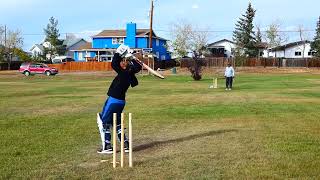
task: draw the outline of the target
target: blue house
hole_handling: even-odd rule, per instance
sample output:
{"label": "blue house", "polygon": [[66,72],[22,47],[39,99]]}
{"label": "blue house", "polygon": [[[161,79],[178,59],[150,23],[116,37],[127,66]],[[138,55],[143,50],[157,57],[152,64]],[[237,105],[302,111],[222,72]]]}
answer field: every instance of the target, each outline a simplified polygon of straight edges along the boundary
{"label": "blue house", "polygon": [[[112,59],[113,55],[120,44],[124,44],[129,46],[132,49],[143,52],[148,48],[149,42],[149,37],[150,29],[137,29],[135,23],[128,23],[125,30],[105,30],[96,35],[92,37],[92,43],[88,43],[82,46],[78,50],[74,50],[74,59],[77,61],[85,61],[92,60],[105,61],[109,61]],[[163,38],[159,37],[152,31],[152,52],[158,60],[170,60],[172,55],[168,51],[166,47],[167,40]]]}

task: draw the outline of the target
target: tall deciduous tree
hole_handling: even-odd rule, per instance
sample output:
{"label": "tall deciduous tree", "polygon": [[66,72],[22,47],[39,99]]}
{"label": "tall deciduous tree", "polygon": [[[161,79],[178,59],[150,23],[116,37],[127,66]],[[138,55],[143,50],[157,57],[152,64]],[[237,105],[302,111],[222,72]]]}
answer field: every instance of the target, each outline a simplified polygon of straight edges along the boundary
{"label": "tall deciduous tree", "polygon": [[5,43],[1,45],[1,52],[0,52],[3,59],[5,61],[8,63],[8,68],[10,71],[10,67],[12,59],[14,56],[18,56],[15,52],[16,49],[21,49],[21,48],[23,45],[23,38],[21,35],[21,31],[17,30],[16,31],[10,30],[9,29],[6,33],[6,37],[2,42],[2,44],[5,40]]}
{"label": "tall deciduous tree", "polygon": [[253,23],[256,11],[253,7],[251,3],[249,3],[248,7],[245,14],[242,15],[239,19],[236,24],[235,30],[233,33],[233,39],[236,43],[240,50],[241,51],[246,55],[250,57],[256,57],[258,54],[258,49],[256,45],[256,40],[254,32],[254,27]]}
{"label": "tall deciduous tree", "polygon": [[320,57],[320,17],[319,15],[319,19],[317,23],[316,34],[311,45],[312,50],[316,52],[315,56]]}
{"label": "tall deciduous tree", "polygon": [[181,58],[182,57],[186,56],[191,53],[195,56],[196,55],[202,56],[203,52],[204,52],[204,48],[207,44],[209,35],[208,31],[204,30],[199,30],[192,25],[192,24],[186,22],[182,22],[173,25],[171,31],[172,36],[173,40],[171,44],[171,47],[173,50],[174,55]]}
{"label": "tall deciduous tree", "polygon": [[4,27],[0,26],[0,62],[4,60],[4,48],[5,50],[4,45]]}
{"label": "tall deciduous tree", "polygon": [[[58,20],[57,20],[53,17],[52,16],[49,20],[49,22],[44,30],[46,36],[45,41],[50,42],[50,43],[52,46],[53,47],[45,48],[45,52],[51,53],[49,54],[53,55],[57,55],[55,54],[61,55],[65,54],[66,50],[66,48],[67,47],[63,46],[63,41],[58,39],[60,36],[58,26]],[[46,56],[47,53],[45,53]]]}
{"label": "tall deciduous tree", "polygon": [[288,38],[287,38],[285,34],[280,32],[280,23],[278,22],[274,22],[269,25],[267,30],[266,33],[266,40],[269,46],[269,48],[273,48],[279,46],[287,41]]}
{"label": "tall deciduous tree", "polygon": [[193,56],[194,62],[189,68],[190,71],[194,80],[199,80],[202,78],[201,73],[202,67],[201,69],[202,63],[203,62],[199,59],[203,54],[205,51],[205,47],[208,41],[208,35],[209,37],[208,31],[202,30],[203,31],[198,30],[192,25],[188,23],[184,22],[182,22],[178,24],[174,24],[172,29],[171,32],[174,40],[171,44],[171,47],[174,55],[180,58],[187,56],[190,54],[194,55]]}

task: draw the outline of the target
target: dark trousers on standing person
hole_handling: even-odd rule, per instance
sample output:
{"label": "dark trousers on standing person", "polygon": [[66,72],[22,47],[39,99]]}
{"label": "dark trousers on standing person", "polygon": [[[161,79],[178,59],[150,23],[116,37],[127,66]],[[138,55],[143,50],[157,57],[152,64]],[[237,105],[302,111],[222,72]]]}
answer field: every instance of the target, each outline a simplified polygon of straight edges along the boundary
{"label": "dark trousers on standing person", "polygon": [[226,77],[226,88],[228,89],[232,89],[233,77]]}

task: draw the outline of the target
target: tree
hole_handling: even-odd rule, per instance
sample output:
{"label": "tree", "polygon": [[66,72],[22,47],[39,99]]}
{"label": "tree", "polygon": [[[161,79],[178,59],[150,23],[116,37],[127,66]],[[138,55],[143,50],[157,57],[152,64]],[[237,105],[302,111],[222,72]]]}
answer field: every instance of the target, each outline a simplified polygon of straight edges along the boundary
{"label": "tree", "polygon": [[305,57],[305,53],[306,45],[305,41],[306,43],[306,35],[304,33],[304,29],[303,25],[300,25],[299,24],[298,29],[300,40],[302,42],[302,46],[301,50],[302,52],[302,56],[303,60]]}
{"label": "tree", "polygon": [[1,25],[0,28],[0,62],[3,61],[4,61],[4,52],[5,48],[4,41],[4,29]]}
{"label": "tree", "polygon": [[60,36],[58,27],[58,20],[57,20],[53,17],[52,16],[49,20],[49,22],[44,30],[46,36],[45,41],[50,42],[50,43],[52,46],[53,47],[45,48],[44,55],[45,57],[47,53],[50,53],[51,56],[56,54],[61,55],[65,54],[66,50],[66,48],[63,44],[63,41],[58,39]]}
{"label": "tree", "polygon": [[261,31],[260,26],[257,26],[256,36],[255,39],[256,37],[256,42],[257,44],[262,43],[262,35]]}
{"label": "tree", "polygon": [[256,45],[256,40],[255,36],[254,31],[253,32],[254,27],[253,23],[256,11],[253,7],[251,3],[249,3],[248,7],[245,14],[242,15],[239,19],[236,24],[235,30],[233,33],[233,39],[236,43],[238,47],[238,51],[244,52],[239,54],[243,54],[243,53],[247,56],[252,57],[256,57],[258,54],[258,49]]}
{"label": "tree", "polygon": [[174,40],[173,40],[171,44],[168,44],[172,47],[173,51],[173,56],[176,56],[180,58],[187,56],[191,50],[191,45],[192,41],[190,37],[192,36],[192,26],[191,24],[181,23],[179,24],[174,24],[172,27],[171,32]]}
{"label": "tree", "polygon": [[312,51],[314,51],[316,53],[315,56],[320,57],[320,17],[319,15],[319,19],[317,23],[316,34],[314,38],[312,43],[311,44]]}
{"label": "tree", "polygon": [[280,23],[278,22],[274,22],[269,25],[267,30],[266,33],[266,40],[269,46],[269,48],[273,48],[279,46],[287,41],[288,38],[287,38],[285,34],[280,32]]}
{"label": "tree", "polygon": [[[266,32],[266,40],[268,44],[268,48],[274,48],[279,46],[286,42],[287,42],[288,38],[285,33],[284,33],[280,31],[280,26],[281,28],[280,22],[274,21],[276,22],[271,23],[268,27],[267,31]],[[275,51],[275,57],[277,57],[277,51]]]}
{"label": "tree", "polygon": [[4,38],[5,43],[0,46],[2,46],[1,50],[2,49],[0,53],[3,58],[3,60],[7,62],[8,64],[8,68],[10,71],[10,67],[11,63],[13,57],[17,55],[15,49],[21,49],[21,48],[23,45],[23,39],[21,35],[21,31],[17,30],[16,31],[10,30],[8,30],[8,32],[5,39]]}
{"label": "tree", "polygon": [[25,52],[21,49],[19,48],[15,48],[13,51],[15,55],[19,58],[19,60],[24,62],[29,61],[32,59],[30,55]]}
{"label": "tree", "polygon": [[203,31],[198,30],[190,24],[182,21],[181,23],[175,24],[171,27],[173,27],[171,31],[172,33],[173,39],[174,39],[170,46],[173,50],[173,55],[178,57],[179,58],[185,57],[189,55],[190,54],[192,54],[193,60],[194,61],[188,68],[191,73],[194,80],[201,80],[202,76],[201,77],[201,72],[203,63],[200,59],[200,58],[203,54],[205,51],[205,47],[208,41],[208,35],[209,37],[208,31],[203,30]]}

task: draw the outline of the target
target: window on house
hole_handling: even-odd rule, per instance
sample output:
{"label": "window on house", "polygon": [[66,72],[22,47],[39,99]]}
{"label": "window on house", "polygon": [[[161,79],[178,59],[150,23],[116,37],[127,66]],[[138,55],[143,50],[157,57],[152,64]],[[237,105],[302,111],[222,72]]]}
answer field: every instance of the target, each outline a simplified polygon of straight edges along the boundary
{"label": "window on house", "polygon": [[164,55],[162,55],[161,58],[161,60],[166,60],[166,56]]}
{"label": "window on house", "polygon": [[124,42],[124,38],[112,38],[112,44],[123,44]]}
{"label": "window on house", "polygon": [[120,43],[118,44],[123,44],[124,42],[124,38],[119,38],[118,42]]}
{"label": "window on house", "polygon": [[160,56],[159,52],[156,53],[158,59]]}
{"label": "window on house", "polygon": [[264,52],[260,52],[260,56],[261,58],[264,54]]}
{"label": "window on house", "polygon": [[300,51],[296,51],[295,54],[295,56],[301,56],[302,54],[302,52]]}
{"label": "window on house", "polygon": [[159,39],[157,39],[156,42],[156,46],[159,46],[160,42],[159,44]]}
{"label": "window on house", "polygon": [[317,53],[314,51],[309,51],[308,54],[308,56],[313,56]]}

